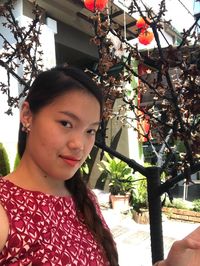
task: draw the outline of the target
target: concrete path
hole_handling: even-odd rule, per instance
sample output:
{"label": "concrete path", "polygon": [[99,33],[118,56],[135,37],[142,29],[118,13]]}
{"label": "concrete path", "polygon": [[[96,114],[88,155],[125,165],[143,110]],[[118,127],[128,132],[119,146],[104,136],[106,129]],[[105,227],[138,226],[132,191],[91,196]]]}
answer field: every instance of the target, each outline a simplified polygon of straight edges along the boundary
{"label": "concrete path", "polygon": [[[152,266],[151,255],[150,240],[149,225],[138,224],[128,215],[123,215],[111,209],[103,209],[102,212],[104,217],[114,236],[117,246],[119,254],[119,260],[120,266]],[[199,226],[199,224],[195,224],[182,222],[172,221],[165,218],[163,222],[164,249],[165,256],[166,256],[172,244],[175,240],[183,238],[193,230]]]}

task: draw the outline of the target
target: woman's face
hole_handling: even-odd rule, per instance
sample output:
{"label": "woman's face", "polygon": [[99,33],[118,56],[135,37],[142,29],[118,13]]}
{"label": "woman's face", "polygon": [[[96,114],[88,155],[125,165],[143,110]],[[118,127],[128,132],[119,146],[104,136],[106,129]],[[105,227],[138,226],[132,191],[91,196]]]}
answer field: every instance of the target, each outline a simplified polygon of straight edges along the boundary
{"label": "woman's face", "polygon": [[25,117],[30,124],[30,132],[28,133],[26,147],[24,157],[28,158],[29,162],[34,165],[33,169],[37,169],[42,173],[54,179],[66,180],[72,177],[84,162],[93,147],[95,139],[95,134],[98,128],[100,120],[100,107],[99,103],[95,97],[86,91],[73,90],[57,98],[50,104],[43,108],[35,115],[30,112],[28,103],[26,101],[22,107],[21,116],[22,124]]}

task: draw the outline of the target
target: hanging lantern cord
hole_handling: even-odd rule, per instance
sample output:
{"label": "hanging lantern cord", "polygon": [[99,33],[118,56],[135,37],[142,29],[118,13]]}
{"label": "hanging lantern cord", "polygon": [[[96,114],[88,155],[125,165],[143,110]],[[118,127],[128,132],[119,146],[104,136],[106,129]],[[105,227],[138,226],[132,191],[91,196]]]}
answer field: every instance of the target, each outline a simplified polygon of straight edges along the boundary
{"label": "hanging lantern cord", "polygon": [[107,10],[106,9],[107,12],[108,24],[110,27],[110,16],[109,12],[108,3],[106,4]]}
{"label": "hanging lantern cord", "polygon": [[124,40],[127,41],[126,28],[126,18],[125,5],[125,0],[124,1]]}

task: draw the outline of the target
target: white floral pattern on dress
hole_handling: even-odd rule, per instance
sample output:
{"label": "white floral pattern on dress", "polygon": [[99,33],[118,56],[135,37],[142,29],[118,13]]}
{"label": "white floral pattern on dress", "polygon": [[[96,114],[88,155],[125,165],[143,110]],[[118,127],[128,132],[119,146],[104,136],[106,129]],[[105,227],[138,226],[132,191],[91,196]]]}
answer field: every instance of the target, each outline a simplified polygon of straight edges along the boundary
{"label": "white floral pattern on dress", "polygon": [[10,225],[9,235],[5,246],[0,255],[0,266],[19,266],[24,265],[41,266],[39,265],[48,266],[106,266],[110,264],[105,257],[103,252],[90,232],[84,223],[77,218],[77,214],[75,204],[71,196],[65,197],[60,197],[49,195],[39,192],[31,191],[23,189],[0,177],[0,203],[6,211]]}

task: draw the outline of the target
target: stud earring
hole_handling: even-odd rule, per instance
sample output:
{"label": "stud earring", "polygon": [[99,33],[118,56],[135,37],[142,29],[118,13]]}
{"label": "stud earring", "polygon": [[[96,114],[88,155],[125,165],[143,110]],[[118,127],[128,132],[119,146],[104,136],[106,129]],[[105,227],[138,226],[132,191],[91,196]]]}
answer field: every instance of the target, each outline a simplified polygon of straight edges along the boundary
{"label": "stud earring", "polygon": [[30,132],[30,123],[25,123],[27,124],[23,124],[22,129],[23,132],[28,133]]}

